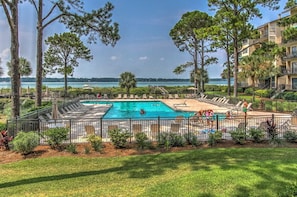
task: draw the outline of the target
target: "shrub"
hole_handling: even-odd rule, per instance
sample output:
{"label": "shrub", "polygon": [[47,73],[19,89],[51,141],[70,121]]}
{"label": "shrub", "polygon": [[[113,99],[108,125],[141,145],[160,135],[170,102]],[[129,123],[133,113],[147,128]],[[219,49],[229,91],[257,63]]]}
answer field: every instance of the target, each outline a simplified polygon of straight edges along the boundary
{"label": "shrub", "polygon": [[294,143],[296,143],[297,141],[297,133],[293,131],[287,131],[285,132],[283,137],[285,138],[287,142]]}
{"label": "shrub", "polygon": [[94,150],[94,151],[98,152],[102,151],[103,147],[102,139],[101,137],[94,134],[90,135],[88,137],[88,142],[90,142],[92,147]]}
{"label": "shrub", "polygon": [[32,131],[28,132],[19,132],[16,136],[12,142],[13,146],[13,150],[14,150],[24,155],[28,154],[31,152],[38,146],[39,142],[39,135]]}
{"label": "shrub", "polygon": [[281,142],[282,141],[278,138],[278,134],[277,130],[276,125],[272,120],[268,120],[266,121],[267,123],[267,131],[269,138],[271,144],[280,144]]}
{"label": "shrub", "polygon": [[148,142],[148,136],[143,132],[138,132],[140,133],[136,133],[135,135],[137,146],[138,148],[143,149],[146,147],[150,146],[151,144],[149,140]]}
{"label": "shrub", "polygon": [[7,125],[4,123],[0,123],[0,130],[2,131],[7,129]]}
{"label": "shrub", "polygon": [[90,152],[91,148],[88,146],[84,146],[84,150],[85,154],[90,154]]}
{"label": "shrub", "polygon": [[47,141],[47,142],[53,150],[54,149],[61,150],[63,149],[62,145],[63,141],[67,140],[68,138],[69,129],[67,128],[62,127],[58,127],[56,128],[51,128],[45,131],[42,135]]}
{"label": "shrub", "polygon": [[254,89],[252,88],[248,88],[243,92],[248,95],[253,95],[254,93]]}
{"label": "shrub", "polygon": [[9,144],[12,140],[13,138],[12,136],[8,136],[8,132],[6,130],[2,130],[4,131],[1,131],[0,135],[2,135],[2,138],[0,139],[0,143],[4,145],[6,150],[9,150],[10,149]]}
{"label": "shrub", "polygon": [[161,146],[165,147],[167,149],[171,147],[180,147],[185,146],[186,142],[186,140],[180,135],[176,133],[161,133],[159,138],[158,145]]}
{"label": "shrub", "polygon": [[194,146],[198,146],[202,144],[201,143],[198,139],[198,138],[194,133],[190,132],[191,133],[185,133],[183,136],[187,144]]}
{"label": "shrub", "polygon": [[76,144],[70,143],[66,148],[67,151],[73,154],[78,154],[78,152],[76,148],[77,148]]}
{"label": "shrub", "polygon": [[214,146],[221,141],[222,137],[222,132],[220,131],[216,131],[213,133],[209,133],[208,139],[208,143],[210,146]]}
{"label": "shrub", "polygon": [[241,144],[241,145],[245,143],[247,135],[246,137],[246,135],[245,131],[241,129],[237,129],[236,131],[232,132],[231,133],[232,140],[237,144]]}
{"label": "shrub", "polygon": [[252,127],[249,131],[250,136],[254,142],[258,143],[262,141],[264,136],[264,131],[261,129],[253,128]]}
{"label": "shrub", "polygon": [[132,136],[130,134],[127,130],[115,129],[114,129],[109,131],[108,132],[108,133],[114,146],[117,148],[125,148],[127,145],[127,139]]}

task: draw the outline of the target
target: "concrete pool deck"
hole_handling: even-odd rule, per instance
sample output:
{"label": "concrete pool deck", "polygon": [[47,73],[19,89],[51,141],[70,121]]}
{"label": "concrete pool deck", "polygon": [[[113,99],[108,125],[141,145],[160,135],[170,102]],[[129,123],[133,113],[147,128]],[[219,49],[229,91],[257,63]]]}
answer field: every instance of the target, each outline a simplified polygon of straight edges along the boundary
{"label": "concrete pool deck", "polygon": [[[240,110],[236,110],[232,109],[232,106],[227,107],[225,106],[220,106],[202,101],[195,99],[110,99],[107,100],[103,99],[93,99],[96,101],[161,101],[170,107],[176,110],[183,111],[187,111],[196,112],[202,110],[212,109],[215,113],[225,113],[228,111],[232,111],[233,116],[242,116],[244,115],[242,111]],[[80,118],[84,117],[85,118],[91,118],[95,115],[96,117],[101,116],[99,117],[103,116],[108,109],[108,107],[99,107],[95,105],[88,110],[88,113],[83,114],[85,115],[79,114]],[[274,114],[278,116],[287,116],[292,114],[286,113],[267,112],[261,111],[254,111],[252,110],[247,112],[248,116],[270,116]]]}

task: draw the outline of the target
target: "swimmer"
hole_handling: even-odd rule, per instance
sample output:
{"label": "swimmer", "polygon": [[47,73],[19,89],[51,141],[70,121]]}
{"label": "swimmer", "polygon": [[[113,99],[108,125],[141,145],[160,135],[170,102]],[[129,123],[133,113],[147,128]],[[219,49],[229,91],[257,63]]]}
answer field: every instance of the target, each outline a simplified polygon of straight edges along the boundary
{"label": "swimmer", "polygon": [[142,115],[146,113],[145,112],[142,108],[140,111],[140,115],[141,113]]}

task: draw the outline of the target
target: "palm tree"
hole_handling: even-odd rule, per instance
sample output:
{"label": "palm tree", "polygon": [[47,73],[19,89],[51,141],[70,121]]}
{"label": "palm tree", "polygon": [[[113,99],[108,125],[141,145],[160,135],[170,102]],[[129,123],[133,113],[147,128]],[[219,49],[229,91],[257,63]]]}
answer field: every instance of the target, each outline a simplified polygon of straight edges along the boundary
{"label": "palm tree", "polygon": [[127,92],[127,94],[130,94],[130,90],[131,88],[135,88],[136,86],[136,82],[135,75],[130,72],[125,72],[120,75],[120,79],[119,84],[121,88],[125,88]]}
{"label": "palm tree", "polygon": [[[32,74],[32,68],[30,63],[26,58],[22,57],[20,57],[19,66],[19,70],[20,76],[28,76]],[[8,71],[8,75],[11,76],[11,63],[9,62],[7,62]]]}

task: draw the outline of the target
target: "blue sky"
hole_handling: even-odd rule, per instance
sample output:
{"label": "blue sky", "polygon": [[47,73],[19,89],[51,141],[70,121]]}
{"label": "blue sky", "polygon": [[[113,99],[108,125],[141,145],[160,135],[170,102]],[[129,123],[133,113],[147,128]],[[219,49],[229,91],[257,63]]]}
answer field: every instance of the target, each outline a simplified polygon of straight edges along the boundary
{"label": "blue sky", "polygon": [[[132,72],[137,77],[178,78],[189,78],[189,70],[180,75],[173,74],[173,70],[179,65],[191,61],[191,57],[186,53],[180,52],[174,44],[169,34],[170,31],[179,20],[184,13],[197,10],[214,15],[209,10],[206,0],[109,0],[116,7],[113,11],[113,21],[119,23],[121,39],[118,42],[115,47],[107,46],[100,43],[90,45],[85,42],[85,45],[90,48],[94,58],[90,62],[80,61],[80,66],[74,69],[74,77],[82,77],[86,78],[97,77],[117,77],[124,72]],[[29,3],[20,4],[20,56],[24,57],[30,61],[33,68],[33,72],[31,76],[35,78],[36,52],[36,15]],[[10,34],[6,18],[0,6],[0,57],[3,60],[1,66],[4,70],[4,76],[7,76],[7,71],[6,62],[10,60]],[[282,12],[285,4],[286,0],[280,0],[280,9],[276,11],[271,11],[262,8],[263,18],[251,21],[255,27],[278,18],[278,14]],[[219,59],[219,63],[208,67],[209,74],[210,78],[219,78],[223,69],[222,65],[225,60],[225,54],[220,51],[213,55]],[[56,23],[46,27],[44,34],[44,38],[51,36],[55,33],[61,33],[67,31],[62,24]],[[107,1],[99,0],[89,0],[84,2],[88,9],[102,8]],[[63,77],[61,74],[57,74],[49,77]]]}

